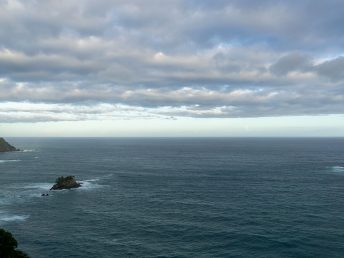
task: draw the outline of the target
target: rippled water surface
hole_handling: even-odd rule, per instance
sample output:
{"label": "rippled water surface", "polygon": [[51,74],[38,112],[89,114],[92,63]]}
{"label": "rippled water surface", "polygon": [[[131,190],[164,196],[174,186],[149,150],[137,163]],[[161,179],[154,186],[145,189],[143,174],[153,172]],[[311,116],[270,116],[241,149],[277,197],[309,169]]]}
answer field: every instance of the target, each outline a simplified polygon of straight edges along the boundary
{"label": "rippled water surface", "polygon": [[[0,226],[12,232],[18,240],[20,248],[35,258],[92,257],[344,257],[344,139],[290,139],[172,138],[168,139],[46,138],[13,138],[7,140],[25,151],[14,153],[0,154]],[[50,192],[48,197],[40,197],[48,191],[57,176],[74,174],[84,185],[79,189]]]}

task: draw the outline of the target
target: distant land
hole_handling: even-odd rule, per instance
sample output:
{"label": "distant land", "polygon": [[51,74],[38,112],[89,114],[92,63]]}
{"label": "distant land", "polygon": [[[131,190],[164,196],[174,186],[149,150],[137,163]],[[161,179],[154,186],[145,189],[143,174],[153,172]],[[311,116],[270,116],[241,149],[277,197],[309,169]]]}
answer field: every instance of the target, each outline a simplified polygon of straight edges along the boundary
{"label": "distant land", "polygon": [[0,152],[8,152],[17,151],[20,150],[16,148],[8,143],[4,138],[0,137]]}

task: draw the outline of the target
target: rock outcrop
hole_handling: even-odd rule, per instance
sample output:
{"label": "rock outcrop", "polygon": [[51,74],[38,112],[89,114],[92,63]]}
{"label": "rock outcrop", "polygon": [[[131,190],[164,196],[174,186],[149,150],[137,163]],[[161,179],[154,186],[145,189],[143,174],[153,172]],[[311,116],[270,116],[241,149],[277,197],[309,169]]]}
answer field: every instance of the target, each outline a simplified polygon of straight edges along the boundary
{"label": "rock outcrop", "polygon": [[7,142],[6,142],[4,138],[0,137],[0,152],[7,152],[18,151],[20,150],[11,145]]}
{"label": "rock outcrop", "polygon": [[61,176],[62,177],[57,178],[54,185],[53,186],[50,190],[59,190],[68,189],[77,188],[81,186],[81,183],[79,183],[76,181],[74,176],[69,176],[65,177]]}

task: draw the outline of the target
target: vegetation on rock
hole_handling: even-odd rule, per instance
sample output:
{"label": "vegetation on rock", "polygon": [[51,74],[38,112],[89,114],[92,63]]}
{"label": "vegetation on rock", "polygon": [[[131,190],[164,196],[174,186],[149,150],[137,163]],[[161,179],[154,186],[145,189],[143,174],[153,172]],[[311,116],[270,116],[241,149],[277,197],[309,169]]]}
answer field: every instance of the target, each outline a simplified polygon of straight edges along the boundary
{"label": "vegetation on rock", "polygon": [[0,229],[0,257],[3,258],[29,258],[29,256],[23,252],[19,250],[16,250],[17,246],[18,245],[16,240],[12,235],[10,232],[3,230],[5,229]]}
{"label": "vegetation on rock", "polygon": [[76,181],[74,176],[65,176],[67,177],[60,176],[62,177],[58,177],[55,181],[55,183],[53,186],[50,190],[59,190],[66,189],[77,188],[81,186],[81,183],[79,183]]}

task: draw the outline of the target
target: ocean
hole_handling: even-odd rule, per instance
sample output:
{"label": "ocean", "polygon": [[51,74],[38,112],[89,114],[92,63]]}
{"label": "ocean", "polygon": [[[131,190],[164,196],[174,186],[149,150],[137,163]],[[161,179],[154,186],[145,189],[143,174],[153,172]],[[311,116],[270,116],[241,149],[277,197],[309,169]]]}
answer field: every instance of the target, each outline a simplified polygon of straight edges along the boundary
{"label": "ocean", "polygon": [[[10,143],[24,151],[0,154],[0,227],[12,232],[18,241],[19,247],[33,258],[106,257],[344,257],[344,138],[6,138]],[[56,177],[73,175],[84,185],[77,189],[48,192]],[[41,193],[49,193],[49,197],[42,197]]]}

